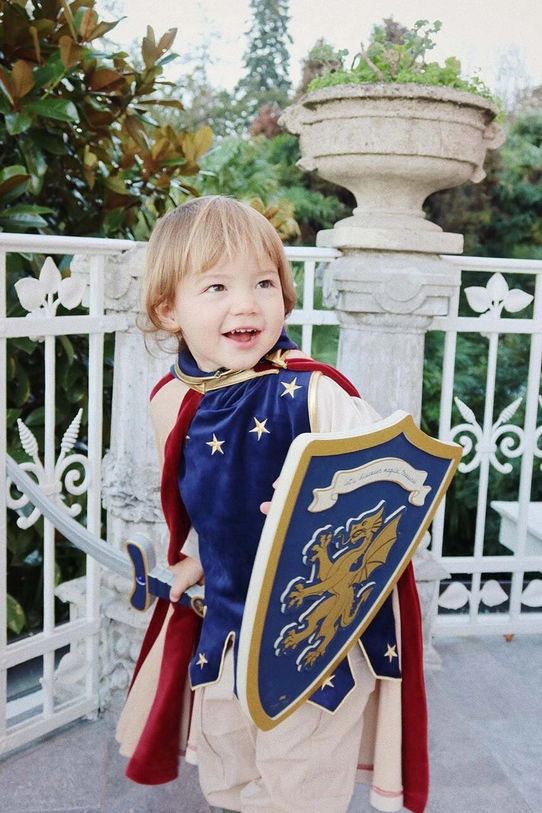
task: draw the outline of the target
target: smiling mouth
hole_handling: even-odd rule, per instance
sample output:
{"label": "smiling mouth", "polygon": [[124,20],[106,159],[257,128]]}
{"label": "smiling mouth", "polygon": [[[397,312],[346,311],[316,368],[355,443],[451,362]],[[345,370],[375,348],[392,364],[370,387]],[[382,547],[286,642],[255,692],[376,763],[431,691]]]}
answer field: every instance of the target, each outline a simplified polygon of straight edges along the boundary
{"label": "smiling mouth", "polygon": [[248,343],[261,332],[255,329],[247,328],[249,329],[239,329],[228,332],[224,334],[225,337],[233,340],[239,343]]}

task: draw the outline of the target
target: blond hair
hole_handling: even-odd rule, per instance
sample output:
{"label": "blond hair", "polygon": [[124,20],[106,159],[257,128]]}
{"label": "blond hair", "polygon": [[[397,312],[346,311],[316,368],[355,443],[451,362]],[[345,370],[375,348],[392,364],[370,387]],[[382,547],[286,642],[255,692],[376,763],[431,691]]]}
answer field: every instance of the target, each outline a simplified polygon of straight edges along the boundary
{"label": "blond hair", "polygon": [[154,229],[147,247],[145,269],[142,281],[143,302],[149,322],[147,326],[139,325],[148,333],[164,330],[157,310],[163,303],[173,304],[179,282],[188,274],[205,272],[225,258],[234,259],[240,254],[246,253],[258,258],[270,259],[277,269],[280,279],[286,317],[291,312],[295,304],[296,296],[291,269],[278,234],[266,218],[250,206],[224,196],[207,196],[188,201],[162,218]]}

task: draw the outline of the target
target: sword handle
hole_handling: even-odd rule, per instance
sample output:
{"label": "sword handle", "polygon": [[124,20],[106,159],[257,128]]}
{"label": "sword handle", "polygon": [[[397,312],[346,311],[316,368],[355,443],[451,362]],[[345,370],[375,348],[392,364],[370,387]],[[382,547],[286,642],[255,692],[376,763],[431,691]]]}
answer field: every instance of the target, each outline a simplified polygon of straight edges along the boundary
{"label": "sword handle", "polygon": [[[126,543],[126,549],[133,568],[133,589],[130,598],[130,602],[135,609],[142,612],[148,609],[157,597],[169,600],[169,593],[175,577],[171,571],[156,566],[156,561],[154,548],[149,538],[141,534],[134,534]],[[195,585],[187,590],[176,603],[192,608],[199,615],[203,617],[205,611],[203,586]]]}

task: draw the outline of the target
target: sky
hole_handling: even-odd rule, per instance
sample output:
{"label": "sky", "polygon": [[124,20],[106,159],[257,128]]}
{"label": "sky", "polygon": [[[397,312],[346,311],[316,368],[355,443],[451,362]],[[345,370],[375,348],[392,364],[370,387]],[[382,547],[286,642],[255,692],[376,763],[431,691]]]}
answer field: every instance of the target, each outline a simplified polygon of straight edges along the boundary
{"label": "sky", "polygon": [[[361,41],[366,44],[373,25],[389,16],[409,27],[418,19],[440,20],[444,26],[436,37],[437,47],[430,53],[439,62],[452,55],[460,58],[465,73],[471,74],[479,69],[481,78],[494,89],[498,82],[503,82],[503,59],[509,75],[515,74],[520,85],[542,85],[542,0],[290,0],[290,32],[292,36],[290,75],[294,86],[299,82],[301,61],[320,37],[337,48],[347,48],[353,57]],[[138,0],[113,0],[115,10],[122,10],[126,17],[111,34],[122,45],[143,37],[147,25],[152,25],[158,36],[173,26],[179,29],[173,50],[185,56],[211,37],[214,64],[209,67],[209,78],[214,85],[232,89],[242,72],[242,60],[246,45],[245,33],[250,25],[249,0],[153,0],[149,3]],[[106,11],[102,18],[110,19]]]}

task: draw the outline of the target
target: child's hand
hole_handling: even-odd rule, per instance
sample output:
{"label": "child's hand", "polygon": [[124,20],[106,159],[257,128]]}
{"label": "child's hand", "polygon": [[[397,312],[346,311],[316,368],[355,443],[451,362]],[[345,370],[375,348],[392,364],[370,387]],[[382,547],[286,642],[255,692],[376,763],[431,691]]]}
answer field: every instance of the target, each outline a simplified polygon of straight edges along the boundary
{"label": "child's hand", "polygon": [[170,591],[170,601],[177,602],[185,591],[190,587],[202,581],[204,575],[201,563],[197,560],[188,556],[186,558],[174,565],[168,568],[175,576],[175,581]]}
{"label": "child's hand", "polygon": [[[266,501],[260,504],[260,511],[266,515],[269,513],[271,505],[271,501]],[[279,479],[278,479],[273,483],[273,487],[275,490],[278,484],[279,480]]]}

